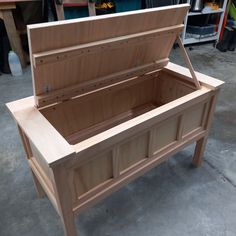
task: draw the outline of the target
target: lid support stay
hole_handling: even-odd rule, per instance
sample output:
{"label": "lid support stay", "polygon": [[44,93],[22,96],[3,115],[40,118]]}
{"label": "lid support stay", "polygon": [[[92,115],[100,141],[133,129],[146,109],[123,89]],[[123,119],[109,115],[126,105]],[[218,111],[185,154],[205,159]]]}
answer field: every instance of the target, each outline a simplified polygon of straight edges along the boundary
{"label": "lid support stay", "polygon": [[180,38],[180,36],[178,36],[176,40],[176,41],[180,48],[186,64],[190,72],[195,85],[197,89],[201,89],[200,83],[199,82],[196,76],[196,74],[194,70],[188,55],[184,46]]}

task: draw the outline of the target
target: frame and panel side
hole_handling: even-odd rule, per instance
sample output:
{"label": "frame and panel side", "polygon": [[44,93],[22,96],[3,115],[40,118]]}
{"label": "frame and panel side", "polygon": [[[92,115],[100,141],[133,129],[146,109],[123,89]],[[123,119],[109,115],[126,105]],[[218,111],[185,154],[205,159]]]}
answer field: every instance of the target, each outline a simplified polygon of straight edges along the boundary
{"label": "frame and panel side", "polygon": [[58,204],[57,199],[56,201],[55,188],[54,179],[52,169],[49,167],[44,158],[33,144],[26,135],[23,130],[19,125],[18,127],[19,131],[29,164],[32,174],[35,186],[36,189],[39,197],[44,197],[45,195],[46,194],[50,200],[57,212],[59,213]]}
{"label": "frame and panel side", "polygon": [[[152,168],[190,143],[197,141],[193,164],[200,164],[202,157],[215,107],[218,90],[212,91],[203,87],[202,89],[194,92],[122,124],[84,141],[76,145],[70,149],[68,144],[64,143],[63,139],[59,134],[40,113],[36,108],[32,107],[30,102],[27,106],[27,99],[9,104],[8,105],[20,127],[20,131],[27,154],[37,189],[41,197],[45,191],[61,217],[66,235],[76,235],[74,220],[74,214],[78,213],[97,202],[133,179]],[[41,128],[41,132],[45,132],[49,131],[54,134],[54,138],[64,145],[63,154],[58,155],[58,147],[52,138],[38,140],[33,132],[36,132],[38,123],[44,124]],[[39,150],[48,142],[52,142],[51,153],[56,152],[58,159],[49,159],[48,152],[46,156],[44,150]],[[18,107],[20,102],[24,108],[21,112]]]}
{"label": "frame and panel side", "polygon": [[74,215],[70,189],[68,187],[68,171],[64,167],[64,165],[56,165],[56,167],[52,169],[48,164],[45,159],[40,152],[35,146],[33,142],[27,137],[22,128],[18,126],[21,137],[28,161],[32,174],[35,186],[39,197],[44,197],[46,194],[57,212],[62,220],[65,236],[76,236],[77,234],[74,219]]}

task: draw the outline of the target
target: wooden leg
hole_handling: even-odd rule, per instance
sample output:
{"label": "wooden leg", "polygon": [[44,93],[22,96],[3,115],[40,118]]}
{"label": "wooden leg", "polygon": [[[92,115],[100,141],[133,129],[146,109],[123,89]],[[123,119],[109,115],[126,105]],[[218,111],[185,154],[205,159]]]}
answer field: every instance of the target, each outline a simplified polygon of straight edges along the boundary
{"label": "wooden leg", "polygon": [[41,198],[42,198],[46,195],[45,192],[37,178],[32,170],[31,170],[33,178],[34,183],[37,193],[38,197]]}
{"label": "wooden leg", "polygon": [[17,32],[13,17],[11,9],[7,9],[5,10],[1,10],[1,17],[3,18],[6,29],[10,43],[12,48],[16,53],[18,55],[21,62],[22,67],[24,67],[27,65],[24,52],[22,47],[19,35]]}
{"label": "wooden leg", "polygon": [[217,97],[218,99],[219,90],[217,91],[215,91],[215,95],[211,97],[210,107],[207,118],[206,122],[205,127],[204,127],[207,132],[207,134],[201,139],[196,142],[196,145],[192,162],[192,164],[196,166],[200,166],[202,162],[203,158],[203,156],[204,152],[208,137],[210,127],[211,127],[212,122],[216,105]]}
{"label": "wooden leg", "polygon": [[64,167],[62,166],[55,166],[57,167],[53,168],[54,180],[55,184],[54,188],[56,195],[58,206],[60,213],[60,215],[63,225],[65,236],[77,236],[73,210],[72,205],[72,199],[69,187],[68,186],[67,181],[68,177]]}
{"label": "wooden leg", "polygon": [[62,215],[61,218],[63,224],[64,234],[66,236],[77,236],[77,235],[74,219],[74,214],[73,216],[69,215]]}
{"label": "wooden leg", "polygon": [[192,163],[193,165],[197,167],[200,166],[203,160],[203,157],[205,148],[207,141],[207,137],[204,137],[202,138],[196,142],[196,144],[193,158]]}

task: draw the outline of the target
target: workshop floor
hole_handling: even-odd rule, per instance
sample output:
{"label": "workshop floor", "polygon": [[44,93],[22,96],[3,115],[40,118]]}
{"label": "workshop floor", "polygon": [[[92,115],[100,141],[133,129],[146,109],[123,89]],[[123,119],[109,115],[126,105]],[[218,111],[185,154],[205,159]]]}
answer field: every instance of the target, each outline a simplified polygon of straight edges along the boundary
{"label": "workshop floor", "polygon": [[[76,224],[80,236],[191,236],[236,236],[236,230],[236,52],[221,53],[210,45],[195,46],[193,51],[188,50],[193,65],[196,70],[221,79],[226,82],[221,92],[218,102],[214,120],[205,154],[205,159],[202,166],[197,169],[190,166],[193,149],[193,145],[189,147],[154,169],[131,183],[76,218]],[[14,78],[8,75],[0,75],[0,236],[63,236],[63,231],[59,217],[47,198],[38,199],[34,187],[23,149],[15,123],[5,107],[6,102],[32,95],[32,88],[30,68],[26,68],[23,78]],[[183,64],[178,49],[172,51],[171,59],[178,64]]]}

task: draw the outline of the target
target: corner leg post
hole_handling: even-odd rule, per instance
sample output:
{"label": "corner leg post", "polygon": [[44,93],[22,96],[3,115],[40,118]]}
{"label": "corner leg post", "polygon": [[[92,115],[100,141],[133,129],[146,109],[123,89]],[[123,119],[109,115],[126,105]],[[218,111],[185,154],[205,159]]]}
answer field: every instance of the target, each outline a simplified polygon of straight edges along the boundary
{"label": "corner leg post", "polygon": [[200,166],[203,160],[203,158],[204,152],[208,137],[210,128],[212,123],[213,118],[215,109],[218,96],[219,92],[219,88],[218,90],[214,91],[214,95],[212,97],[210,102],[210,106],[207,117],[205,126],[204,127],[206,131],[206,132],[205,136],[197,141],[192,162],[193,165],[197,167]]}
{"label": "corner leg post", "polygon": [[53,168],[54,180],[54,188],[56,195],[57,202],[60,215],[63,225],[65,236],[77,236],[73,208],[71,192],[67,182],[68,178],[68,173],[63,165],[59,165]]}
{"label": "corner leg post", "polygon": [[196,144],[193,158],[192,163],[193,165],[197,167],[201,165],[203,160],[204,152],[207,141],[207,137],[206,136],[202,138],[196,142]]}
{"label": "corner leg post", "polygon": [[63,226],[65,236],[77,236],[76,228],[74,218],[74,214],[73,216],[71,215],[61,215],[61,219]]}

